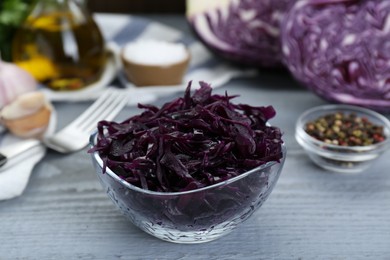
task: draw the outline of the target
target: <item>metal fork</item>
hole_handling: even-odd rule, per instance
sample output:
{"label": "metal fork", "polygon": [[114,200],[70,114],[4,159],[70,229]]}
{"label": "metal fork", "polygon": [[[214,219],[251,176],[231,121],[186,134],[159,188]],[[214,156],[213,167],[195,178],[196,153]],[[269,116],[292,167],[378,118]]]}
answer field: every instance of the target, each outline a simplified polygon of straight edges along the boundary
{"label": "metal fork", "polygon": [[124,91],[112,89],[109,89],[104,92],[101,95],[92,105],[70,124],[58,132],[41,140],[28,140],[21,143],[20,145],[16,144],[9,147],[3,147],[0,151],[0,166],[4,165],[9,158],[14,157],[23,152],[37,146],[41,143],[54,150],[61,153],[68,153],[83,149],[88,144],[90,135],[93,129],[96,128],[98,122],[102,120],[112,120],[122,109],[128,101],[128,93]]}
{"label": "metal fork", "polygon": [[118,90],[113,90],[109,89],[102,94],[101,97],[76,119],[62,130],[57,133],[42,140],[44,144],[48,147],[61,153],[68,153],[82,149],[88,144],[91,131],[96,127],[98,122],[102,120],[112,120],[122,109],[128,101],[126,92]]}

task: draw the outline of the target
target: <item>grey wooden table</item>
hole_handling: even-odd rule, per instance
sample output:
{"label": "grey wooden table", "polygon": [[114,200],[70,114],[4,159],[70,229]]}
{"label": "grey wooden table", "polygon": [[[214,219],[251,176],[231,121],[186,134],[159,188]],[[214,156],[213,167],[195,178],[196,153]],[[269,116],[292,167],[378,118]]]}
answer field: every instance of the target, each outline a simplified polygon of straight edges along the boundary
{"label": "grey wooden table", "polygon": [[[231,94],[242,94],[238,101],[256,105],[273,105],[279,114],[270,122],[283,129],[288,151],[285,167],[273,192],[262,208],[245,223],[227,236],[209,243],[193,245],[182,245],[161,241],[137,229],[119,213],[103,191],[95,175],[89,156],[85,151],[65,156],[51,152],[35,168],[26,191],[21,197],[0,203],[0,259],[188,259],[390,259],[390,167],[388,151],[371,169],[363,173],[350,175],[327,172],[313,165],[294,139],[294,127],[297,117],[306,109],[326,103],[313,94],[298,85],[284,72],[263,71],[255,78],[234,80],[215,92],[222,93],[226,90]],[[61,124],[65,124],[88,106],[88,102],[74,104],[55,103]],[[184,30],[188,30],[182,17],[172,16],[148,16],[150,18]],[[128,107],[118,117],[118,121],[139,112],[135,107]],[[159,99],[157,104],[162,104],[172,97]]]}

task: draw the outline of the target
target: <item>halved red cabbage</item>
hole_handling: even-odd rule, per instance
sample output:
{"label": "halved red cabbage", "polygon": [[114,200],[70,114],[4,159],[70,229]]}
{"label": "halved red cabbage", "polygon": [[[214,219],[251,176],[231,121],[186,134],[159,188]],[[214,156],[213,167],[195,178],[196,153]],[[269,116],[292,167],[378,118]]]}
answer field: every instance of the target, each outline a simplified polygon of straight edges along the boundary
{"label": "halved red cabbage", "polygon": [[266,67],[277,67],[281,66],[281,55],[279,33],[280,35],[280,23],[283,17],[284,13],[295,0],[220,0],[216,1],[210,0],[187,0],[187,15],[189,22],[195,33],[203,43],[218,55],[232,61],[248,65]]}
{"label": "halved red cabbage", "polygon": [[327,100],[337,102],[363,106],[382,111],[390,111],[390,1],[364,0],[304,0],[296,3],[285,17],[282,27],[282,45],[285,63],[294,77],[320,96]]}
{"label": "halved red cabbage", "polygon": [[165,104],[160,108],[150,105],[138,105],[145,111],[120,123],[103,121],[99,122],[98,127],[97,143],[89,152],[98,151],[104,163],[104,171],[107,166],[119,176],[133,185],[149,190],[167,192],[173,192],[191,190],[211,185],[229,179],[270,161],[278,161],[282,156],[282,135],[279,128],[267,125],[267,121],[276,115],[272,106],[264,107],[256,107],[243,104],[234,104],[231,100],[236,96],[220,95],[212,94],[212,88],[204,82],[200,82],[200,88],[190,95],[191,83],[190,81],[184,96]]}

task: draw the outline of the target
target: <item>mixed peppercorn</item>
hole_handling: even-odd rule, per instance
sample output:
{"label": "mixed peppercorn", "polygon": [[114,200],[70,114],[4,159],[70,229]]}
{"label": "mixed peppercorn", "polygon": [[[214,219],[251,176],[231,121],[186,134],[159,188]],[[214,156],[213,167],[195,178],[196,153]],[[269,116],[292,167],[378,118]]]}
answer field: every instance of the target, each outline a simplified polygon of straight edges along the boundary
{"label": "mixed peppercorn", "polygon": [[363,146],[372,145],[384,141],[386,138],[383,126],[377,125],[371,122],[365,117],[361,117],[354,113],[346,113],[338,112],[336,113],[328,114],[305,124],[305,130],[309,135],[317,139],[326,143],[343,146]]}

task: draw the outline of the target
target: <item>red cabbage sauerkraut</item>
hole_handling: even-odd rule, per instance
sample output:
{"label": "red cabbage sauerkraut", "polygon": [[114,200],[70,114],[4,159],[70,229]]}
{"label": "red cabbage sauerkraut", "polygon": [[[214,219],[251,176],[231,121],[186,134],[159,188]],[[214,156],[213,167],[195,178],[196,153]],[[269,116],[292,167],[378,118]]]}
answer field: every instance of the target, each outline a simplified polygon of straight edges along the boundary
{"label": "red cabbage sauerkraut", "polygon": [[368,0],[304,0],[296,3],[285,17],[282,27],[282,46],[284,57],[284,61],[294,77],[320,96],[330,101],[363,106],[384,111],[390,111],[390,1]]}
{"label": "red cabbage sauerkraut", "polygon": [[231,101],[235,96],[212,94],[212,88],[204,82],[200,82],[200,88],[191,95],[191,81],[183,96],[165,104],[161,108],[151,105],[138,105],[145,111],[120,123],[104,121],[99,122],[96,145],[89,152],[98,152],[104,163],[103,172],[108,167],[121,178],[130,183],[143,189],[162,192],[177,192],[197,189],[227,180],[266,163],[270,161],[279,161],[282,157],[282,134],[279,128],[267,124],[268,120],[275,116],[275,111],[272,106],[262,107],[256,107],[243,104],[236,104]]}

